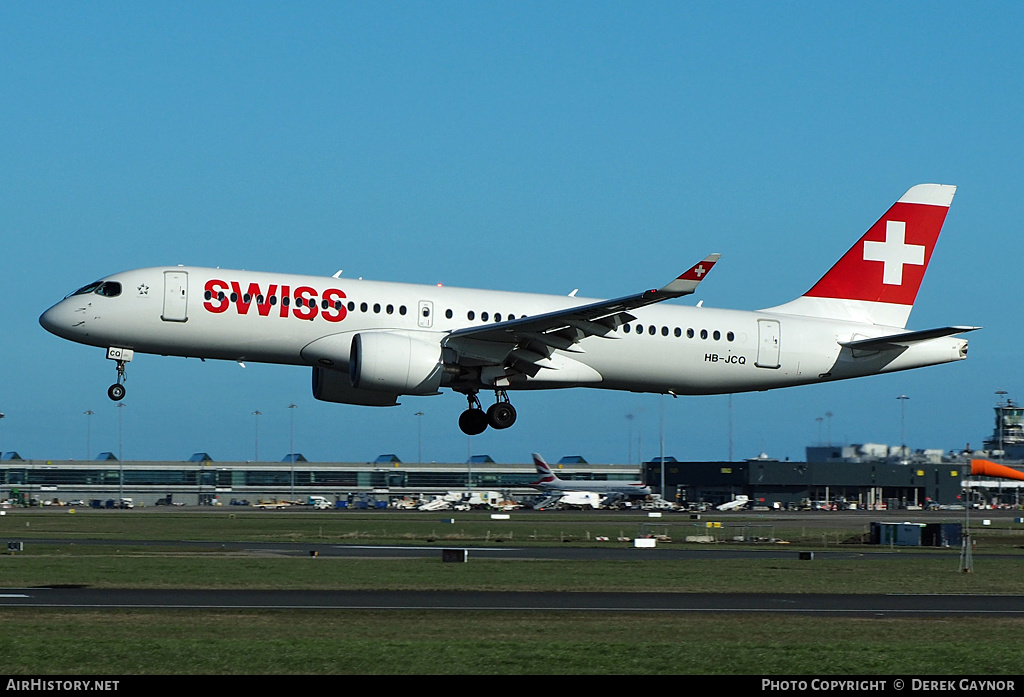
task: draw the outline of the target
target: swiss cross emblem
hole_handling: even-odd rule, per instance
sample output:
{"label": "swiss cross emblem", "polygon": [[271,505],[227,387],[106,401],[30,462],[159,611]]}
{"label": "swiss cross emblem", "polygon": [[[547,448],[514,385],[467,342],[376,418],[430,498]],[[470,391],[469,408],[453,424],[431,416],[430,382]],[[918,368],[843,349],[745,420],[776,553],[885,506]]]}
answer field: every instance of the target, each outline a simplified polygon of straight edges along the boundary
{"label": "swiss cross emblem", "polygon": [[704,265],[698,265],[695,269],[694,271],[696,276],[699,278],[704,275],[706,271],[703,266]]}
{"label": "swiss cross emblem", "polygon": [[925,245],[906,244],[906,223],[902,221],[886,221],[886,238],[884,242],[864,241],[863,261],[883,262],[883,284],[901,286],[903,281],[903,265],[914,265],[923,266],[925,262]]}

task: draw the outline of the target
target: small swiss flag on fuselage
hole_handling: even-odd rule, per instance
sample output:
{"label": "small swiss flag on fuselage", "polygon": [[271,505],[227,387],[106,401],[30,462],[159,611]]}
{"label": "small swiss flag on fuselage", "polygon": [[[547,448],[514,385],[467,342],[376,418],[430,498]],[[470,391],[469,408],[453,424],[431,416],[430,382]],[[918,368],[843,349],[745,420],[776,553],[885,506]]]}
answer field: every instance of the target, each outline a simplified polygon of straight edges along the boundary
{"label": "small swiss flag on fuselage", "polygon": [[908,305],[913,305],[947,213],[952,194],[956,187],[940,187],[937,192],[923,187],[939,187],[939,185],[922,185],[911,190],[888,210],[863,236],[805,295],[813,297],[845,299]]}

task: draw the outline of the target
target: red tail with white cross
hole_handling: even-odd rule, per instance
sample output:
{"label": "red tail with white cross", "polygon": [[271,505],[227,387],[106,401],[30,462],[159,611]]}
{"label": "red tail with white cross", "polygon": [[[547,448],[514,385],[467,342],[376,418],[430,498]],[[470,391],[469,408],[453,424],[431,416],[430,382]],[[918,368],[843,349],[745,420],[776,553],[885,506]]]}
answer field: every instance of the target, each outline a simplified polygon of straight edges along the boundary
{"label": "red tail with white cross", "polygon": [[950,185],[920,184],[908,190],[804,296],[773,311],[858,321],[904,327],[915,300],[956,188]]}

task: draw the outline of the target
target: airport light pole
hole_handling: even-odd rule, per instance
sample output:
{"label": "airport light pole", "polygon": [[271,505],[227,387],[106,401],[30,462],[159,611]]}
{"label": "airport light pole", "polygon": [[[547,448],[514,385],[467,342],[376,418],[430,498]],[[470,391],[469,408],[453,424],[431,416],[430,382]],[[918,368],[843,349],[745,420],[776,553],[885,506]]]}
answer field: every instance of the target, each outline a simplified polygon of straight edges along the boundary
{"label": "airport light pole", "polygon": [[905,425],[905,402],[910,398],[904,394],[902,394],[896,398],[900,401],[901,409],[901,457],[906,459],[906,448]]}
{"label": "airport light pole", "polygon": [[289,459],[291,463],[290,473],[291,491],[290,497],[294,500],[295,470],[294,428],[294,416],[297,405],[293,403],[290,403],[287,408],[290,412],[290,434]]}
{"label": "airport light pole", "polygon": [[120,506],[120,499],[123,498],[123,480],[124,482],[123,472],[123,410],[126,405],[122,402],[118,402],[116,406],[118,410],[118,423],[119,439],[118,444],[119,480],[119,499],[118,503]]}
{"label": "airport light pole", "polygon": [[[643,425],[638,423],[637,436],[637,456],[639,464],[643,465],[642,445],[643,443]],[[636,411],[636,415],[639,420],[642,417],[645,410],[645,407],[638,407]]]}
{"label": "airport light pole", "polygon": [[632,456],[633,454],[632,448],[633,434],[633,425],[632,423],[636,416],[632,413],[627,413],[625,417],[627,421],[628,429],[628,439],[627,462],[629,464],[633,464]]}
{"label": "airport light pole", "polygon": [[87,455],[86,460],[91,460],[91,417],[96,413],[90,409],[82,413],[87,417]]}
{"label": "airport light pole", "polygon": [[255,457],[254,462],[259,462],[259,416],[263,414],[258,410],[252,412],[255,418],[255,434],[254,439]]}
{"label": "airport light pole", "polygon": [[662,500],[666,500],[665,489],[666,476],[665,471],[664,437],[665,417],[665,395],[660,395],[659,400],[660,415],[659,436],[660,443],[659,446],[660,468],[660,487]]}
{"label": "airport light pole", "polygon": [[423,460],[422,455],[422,418],[425,414],[421,411],[414,413],[417,418],[418,444],[418,464],[422,464]]}
{"label": "airport light pole", "polygon": [[960,572],[969,573],[973,572],[973,564],[972,543],[970,531],[970,509],[973,504],[973,477],[968,477],[966,481],[966,487],[962,490],[965,500],[964,504],[965,512],[965,517],[964,528],[962,532],[962,542],[959,566]]}
{"label": "airport light pole", "polygon": [[[0,460],[2,460],[3,454],[2,445],[2,441],[0,441]],[[0,420],[1,422],[4,417],[5,419],[5,414],[1,412],[0,413]]]}
{"label": "airport light pole", "polygon": [[730,462],[732,462],[734,457],[733,419],[733,396],[731,392],[728,397],[728,457]]}

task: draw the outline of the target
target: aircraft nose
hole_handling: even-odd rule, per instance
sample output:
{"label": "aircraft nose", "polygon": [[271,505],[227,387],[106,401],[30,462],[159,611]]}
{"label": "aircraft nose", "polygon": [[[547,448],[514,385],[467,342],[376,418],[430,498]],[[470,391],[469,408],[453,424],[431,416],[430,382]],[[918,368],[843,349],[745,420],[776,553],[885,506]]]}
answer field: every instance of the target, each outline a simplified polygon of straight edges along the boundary
{"label": "aircraft nose", "polygon": [[40,325],[49,332],[58,336],[65,338],[70,334],[71,324],[67,306],[66,308],[64,301],[53,306],[47,310],[40,316],[39,321]]}
{"label": "aircraft nose", "polygon": [[49,332],[54,333],[54,329],[57,321],[56,314],[56,306],[53,306],[44,312],[39,318],[40,325]]}

